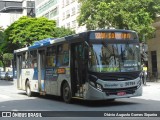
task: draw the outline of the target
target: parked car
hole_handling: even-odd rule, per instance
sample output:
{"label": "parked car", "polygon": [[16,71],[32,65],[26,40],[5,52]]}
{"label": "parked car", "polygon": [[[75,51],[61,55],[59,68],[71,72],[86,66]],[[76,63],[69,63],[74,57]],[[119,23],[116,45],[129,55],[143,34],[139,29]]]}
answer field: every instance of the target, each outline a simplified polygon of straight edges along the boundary
{"label": "parked car", "polygon": [[0,78],[1,80],[5,80],[5,78],[6,72],[2,72],[1,70],[0,74]]}
{"label": "parked car", "polygon": [[5,78],[3,79],[8,80],[13,80],[13,72],[11,71],[5,73]]}

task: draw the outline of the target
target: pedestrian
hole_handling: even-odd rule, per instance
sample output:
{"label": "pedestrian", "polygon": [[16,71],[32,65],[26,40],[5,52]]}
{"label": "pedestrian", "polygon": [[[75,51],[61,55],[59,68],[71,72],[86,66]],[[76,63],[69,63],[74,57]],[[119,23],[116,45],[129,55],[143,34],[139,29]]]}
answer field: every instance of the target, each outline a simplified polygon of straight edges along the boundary
{"label": "pedestrian", "polygon": [[142,76],[143,84],[146,85],[147,75],[147,68],[144,64],[143,67]]}

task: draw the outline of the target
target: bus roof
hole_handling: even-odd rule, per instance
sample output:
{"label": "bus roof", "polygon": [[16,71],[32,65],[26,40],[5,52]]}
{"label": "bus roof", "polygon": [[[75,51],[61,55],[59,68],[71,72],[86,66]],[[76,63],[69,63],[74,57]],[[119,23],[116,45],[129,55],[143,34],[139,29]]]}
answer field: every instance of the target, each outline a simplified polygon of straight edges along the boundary
{"label": "bus roof", "polygon": [[28,47],[24,47],[26,48],[22,48],[20,49],[14,50],[14,53],[22,52],[23,51],[27,51],[28,49]]}
{"label": "bus roof", "polygon": [[39,41],[34,42],[34,44],[30,46],[29,45],[29,50],[32,49],[38,48],[44,46],[50,45],[50,41],[54,40],[52,39],[57,39],[55,38],[46,38],[48,39],[44,39]]}
{"label": "bus roof", "polygon": [[104,31],[109,32],[115,31],[118,32],[136,32],[132,30],[117,29],[101,29],[99,30],[91,30],[84,32],[76,34],[70,35],[64,37],[58,38],[48,38],[38,41],[34,42],[34,44],[28,47],[23,48],[16,50],[14,50],[14,53],[16,53],[20,52],[34,49],[39,48],[45,46],[46,46],[57,43],[64,41],[70,41],[78,37],[81,37],[89,33],[96,32],[106,32]]}

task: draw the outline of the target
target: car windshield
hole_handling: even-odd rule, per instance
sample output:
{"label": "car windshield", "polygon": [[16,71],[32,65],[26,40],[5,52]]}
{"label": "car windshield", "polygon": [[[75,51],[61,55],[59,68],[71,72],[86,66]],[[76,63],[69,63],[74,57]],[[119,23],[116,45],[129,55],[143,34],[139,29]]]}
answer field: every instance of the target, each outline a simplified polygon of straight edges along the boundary
{"label": "car windshield", "polygon": [[90,44],[89,55],[89,70],[96,72],[123,72],[136,71],[140,70],[140,54],[139,45],[137,44],[132,44],[126,43],[128,44]]}

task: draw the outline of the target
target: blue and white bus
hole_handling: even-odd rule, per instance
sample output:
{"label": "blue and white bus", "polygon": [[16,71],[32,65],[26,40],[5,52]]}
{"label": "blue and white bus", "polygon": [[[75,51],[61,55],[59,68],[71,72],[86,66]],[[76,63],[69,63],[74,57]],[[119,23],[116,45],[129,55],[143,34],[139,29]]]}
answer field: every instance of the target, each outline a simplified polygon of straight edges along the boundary
{"label": "blue and white bus", "polygon": [[87,100],[103,100],[107,99],[112,100],[119,98],[127,98],[142,95],[142,84],[140,75],[141,71],[141,63],[140,54],[139,39],[137,34],[135,31],[127,30],[120,30],[116,29],[110,30],[97,30],[89,31],[73,35],[68,36],[61,38],[49,38],[35,42],[33,45],[20,49],[14,51],[15,60],[16,76],[17,74],[15,81],[18,89],[25,90],[28,96],[32,96],[35,91],[43,95],[49,94],[52,95],[61,96],[65,102],[70,102],[74,98],[82,99]]}

